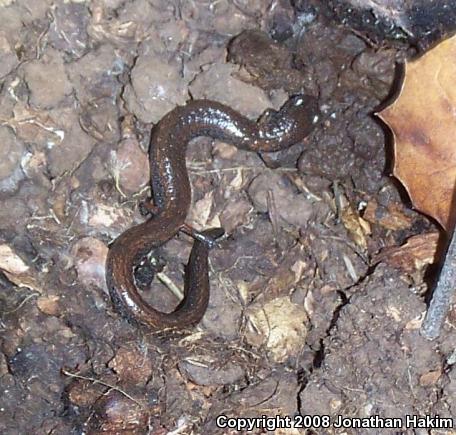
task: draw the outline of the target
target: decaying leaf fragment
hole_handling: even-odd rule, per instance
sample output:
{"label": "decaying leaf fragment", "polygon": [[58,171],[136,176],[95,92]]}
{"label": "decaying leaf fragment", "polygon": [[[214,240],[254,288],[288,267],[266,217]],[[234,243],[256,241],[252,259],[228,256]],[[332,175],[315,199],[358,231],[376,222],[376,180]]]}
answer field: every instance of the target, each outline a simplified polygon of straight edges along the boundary
{"label": "decaying leaf fragment", "polygon": [[42,293],[42,290],[38,284],[34,271],[29,267],[13,249],[12,247],[7,244],[0,244],[0,269],[10,281],[19,287],[27,287]]}
{"label": "decaying leaf fragment", "polygon": [[341,211],[341,219],[344,226],[347,229],[349,237],[356,243],[356,245],[364,251],[366,251],[367,247],[367,243],[366,236],[370,235],[371,231],[369,223],[357,214],[351,206],[350,206]]}
{"label": "decaying leaf fragment", "polygon": [[394,231],[408,229],[412,226],[413,220],[408,216],[404,214],[403,209],[404,206],[395,202],[391,203],[386,207],[379,205],[374,199],[368,202],[363,215],[363,218],[370,223],[382,226],[385,229]]}
{"label": "decaying leaf fragment", "polygon": [[300,306],[291,302],[288,296],[284,296],[272,300],[263,305],[260,304],[252,305],[246,313],[249,323],[251,327],[246,334],[246,339],[251,345],[258,346],[265,346],[274,360],[278,362],[283,362],[291,355],[298,355],[306,338],[308,327],[308,319],[306,314]]}
{"label": "decaying leaf fragment", "polygon": [[367,238],[371,233],[371,228],[369,222],[362,218],[350,203],[345,195],[339,193],[338,198],[340,210],[340,218],[342,223],[346,229],[351,240],[363,251],[367,251]]}
{"label": "decaying leaf fragment", "polygon": [[435,218],[445,229],[449,229],[449,216],[456,178],[456,36],[444,41],[415,61],[407,63],[405,70],[405,76],[399,97],[394,103],[377,115],[393,130],[395,141],[395,153],[394,174],[404,185],[417,209]]}
{"label": "decaying leaf fragment", "polygon": [[382,261],[393,267],[399,268],[409,273],[422,269],[435,261],[435,257],[439,235],[437,232],[429,232],[410,237],[404,245],[397,247],[398,246],[384,248],[382,251],[373,258],[373,262],[376,263]]}

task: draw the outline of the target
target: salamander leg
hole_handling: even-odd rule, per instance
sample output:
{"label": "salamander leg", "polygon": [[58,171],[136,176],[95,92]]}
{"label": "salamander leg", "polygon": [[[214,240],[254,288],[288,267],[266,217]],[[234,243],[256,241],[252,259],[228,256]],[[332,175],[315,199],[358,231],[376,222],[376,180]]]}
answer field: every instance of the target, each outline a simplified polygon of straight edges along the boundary
{"label": "salamander leg", "polygon": [[160,210],[159,207],[154,204],[152,199],[149,198],[140,202],[138,207],[139,207],[140,214],[143,216],[154,216],[158,214]]}

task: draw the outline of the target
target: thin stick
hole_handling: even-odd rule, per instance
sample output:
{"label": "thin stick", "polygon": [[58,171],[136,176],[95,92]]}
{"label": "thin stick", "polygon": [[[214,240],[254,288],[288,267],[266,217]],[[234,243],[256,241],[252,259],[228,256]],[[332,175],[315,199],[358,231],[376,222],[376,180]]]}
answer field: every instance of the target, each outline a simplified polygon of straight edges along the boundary
{"label": "thin stick", "polygon": [[127,393],[118,387],[114,385],[104,382],[94,378],[81,375],[77,373],[73,373],[68,371],[64,369],[61,369],[61,372],[65,375],[70,377],[84,380],[92,382],[92,383],[101,385],[116,391],[128,398],[128,399],[132,401],[139,406],[139,407],[144,409],[144,405]]}
{"label": "thin stick", "polygon": [[172,280],[165,274],[160,272],[156,274],[157,278],[164,284],[179,301],[183,301],[184,295],[180,288],[176,286]]}
{"label": "thin stick", "polygon": [[430,304],[424,321],[421,327],[421,334],[429,340],[435,340],[440,334],[441,328],[444,322],[453,297],[456,291],[456,232],[453,231],[445,256],[438,280],[436,284]]}

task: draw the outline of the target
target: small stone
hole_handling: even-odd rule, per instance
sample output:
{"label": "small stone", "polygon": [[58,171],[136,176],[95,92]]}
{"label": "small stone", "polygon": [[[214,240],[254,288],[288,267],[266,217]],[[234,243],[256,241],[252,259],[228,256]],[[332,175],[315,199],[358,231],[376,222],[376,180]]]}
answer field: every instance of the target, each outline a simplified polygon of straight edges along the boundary
{"label": "small stone", "polygon": [[24,152],[24,148],[21,142],[17,140],[12,131],[6,127],[0,127],[0,154],[2,157],[0,161],[0,193],[13,193],[18,188],[20,181],[22,181],[24,177],[20,164]]}
{"label": "small stone", "polygon": [[146,350],[141,350],[133,345],[131,346],[126,346],[119,348],[114,358],[109,362],[108,366],[121,378],[122,382],[132,383],[138,385],[145,385],[149,380],[152,373],[153,365],[153,360]]}
{"label": "small stone", "polygon": [[74,244],[71,251],[78,274],[79,279],[83,285],[94,285],[107,291],[105,280],[105,264],[108,251],[108,247],[104,243],[97,239],[92,237],[88,237],[81,239]]}
{"label": "small stone", "polygon": [[113,156],[112,161],[113,159],[112,165],[116,167],[115,172],[117,172],[119,176],[119,184],[123,193],[128,194],[134,193],[139,191],[146,186],[149,180],[149,160],[147,154],[142,151],[137,140],[132,137],[123,140],[119,147],[118,151]]}
{"label": "small stone", "polygon": [[[48,108],[56,106],[66,95],[70,94],[72,90],[72,86],[67,77],[64,67],[63,61],[59,52],[54,50],[48,50],[41,59],[32,61],[26,64],[24,68],[25,74],[24,78],[31,93],[31,103],[35,106],[43,108]],[[49,86],[50,72],[52,70],[52,86]]]}
{"label": "small stone", "polygon": [[59,297],[54,295],[55,296],[43,296],[38,298],[37,301],[37,305],[40,311],[41,311],[45,314],[53,316],[55,316],[59,315],[60,311],[59,303],[58,302],[60,298]]}

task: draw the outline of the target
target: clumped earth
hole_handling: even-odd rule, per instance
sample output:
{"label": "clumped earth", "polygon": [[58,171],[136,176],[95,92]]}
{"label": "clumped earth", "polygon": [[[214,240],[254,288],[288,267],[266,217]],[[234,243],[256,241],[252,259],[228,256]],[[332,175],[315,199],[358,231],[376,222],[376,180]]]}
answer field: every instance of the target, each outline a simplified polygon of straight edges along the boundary
{"label": "clumped earth", "polygon": [[[12,0],[0,2],[0,121],[0,269],[0,434],[102,434],[229,433],[216,427],[216,417],[311,414],[399,417],[409,414],[456,415],[455,314],[451,313],[439,341],[427,342],[418,333],[426,307],[424,292],[434,269],[418,263],[406,269],[378,253],[401,245],[408,237],[437,230],[426,218],[412,211],[389,173],[391,156],[388,134],[373,114],[388,98],[394,86],[396,62],[415,54],[405,39],[377,41],[328,19],[316,2],[262,1],[222,1],[113,0],[82,2]],[[224,227],[228,236],[211,254],[211,296],[209,309],[199,327],[180,333],[151,333],[130,324],[113,309],[104,281],[104,263],[110,242],[124,230],[142,221],[139,204],[150,196],[147,150],[151,127],[168,111],[192,98],[210,98],[226,104],[254,119],[269,107],[277,108],[292,94],[303,92],[318,97],[322,113],[311,136],[288,150],[269,155],[250,154],[223,143],[200,137],[189,146],[187,161],[193,189],[193,206],[187,222],[197,228]],[[171,289],[183,287],[182,273],[193,241],[181,235],[144,259],[135,276],[145,298],[160,310],[171,310],[178,302]],[[284,433],[305,433],[296,429]]]}

